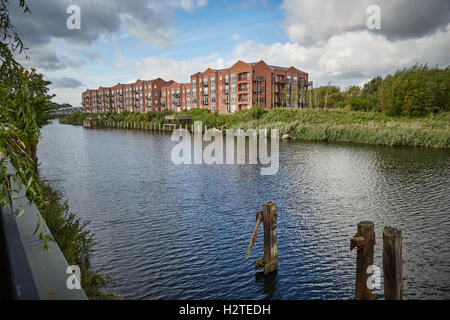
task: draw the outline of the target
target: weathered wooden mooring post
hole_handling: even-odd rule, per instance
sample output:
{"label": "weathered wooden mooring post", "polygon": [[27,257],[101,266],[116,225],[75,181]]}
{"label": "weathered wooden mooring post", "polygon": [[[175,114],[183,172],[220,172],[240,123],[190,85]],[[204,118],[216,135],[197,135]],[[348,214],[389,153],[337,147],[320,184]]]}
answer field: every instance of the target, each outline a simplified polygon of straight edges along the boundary
{"label": "weathered wooden mooring post", "polygon": [[350,250],[356,247],[357,249],[356,277],[355,292],[355,300],[372,300],[372,290],[368,288],[367,281],[370,276],[367,272],[369,266],[373,266],[374,254],[375,236],[374,223],[369,221],[363,221],[358,224],[356,234],[350,241]]}
{"label": "weathered wooden mooring post", "polygon": [[402,267],[402,231],[388,226],[384,228],[383,235],[383,261],[384,283],[384,294],[385,300],[402,300],[403,296]]}
{"label": "weathered wooden mooring post", "polygon": [[264,257],[256,261],[255,265],[255,269],[264,268],[264,273],[267,274],[277,270],[278,266],[277,239],[277,217],[278,215],[275,202],[265,202],[263,205],[263,211],[258,212],[256,215],[256,224],[246,254],[246,259],[248,259],[251,250],[257,238],[257,233],[262,220],[264,228]]}

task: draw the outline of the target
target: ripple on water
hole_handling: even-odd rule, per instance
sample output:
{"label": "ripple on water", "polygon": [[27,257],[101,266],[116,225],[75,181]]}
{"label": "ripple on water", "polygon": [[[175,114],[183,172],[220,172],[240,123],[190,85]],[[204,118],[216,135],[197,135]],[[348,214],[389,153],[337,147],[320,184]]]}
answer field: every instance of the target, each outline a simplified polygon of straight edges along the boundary
{"label": "ripple on water", "polygon": [[[113,277],[115,283],[108,289],[130,299],[349,299],[353,297],[355,253],[349,251],[349,239],[355,232],[358,221],[373,220],[376,226],[375,264],[381,265],[382,227],[388,224],[403,229],[404,267],[404,296],[411,299],[450,298],[450,161],[447,151],[407,148],[392,148],[314,143],[287,143],[280,146],[280,172],[275,176],[260,176],[258,166],[175,166],[170,162],[171,136],[121,130],[84,130],[80,127],[54,124],[42,129],[43,137],[38,149],[42,176],[65,195],[72,211],[85,220],[91,220],[89,227],[95,234],[97,243],[93,262]],[[249,260],[244,258],[255,220],[255,213],[260,210],[262,203],[269,200],[276,201],[279,213],[278,234],[279,271],[267,276],[254,270],[254,261],[262,256],[262,230]]]}

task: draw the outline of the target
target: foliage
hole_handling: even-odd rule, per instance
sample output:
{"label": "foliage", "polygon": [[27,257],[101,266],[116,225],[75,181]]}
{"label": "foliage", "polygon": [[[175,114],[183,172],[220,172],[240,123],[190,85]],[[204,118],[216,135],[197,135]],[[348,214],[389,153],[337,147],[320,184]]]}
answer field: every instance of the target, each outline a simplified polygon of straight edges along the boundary
{"label": "foliage", "polygon": [[[60,196],[49,187],[39,181],[37,173],[37,162],[36,149],[40,136],[40,129],[54,119],[53,110],[58,109],[59,105],[51,102],[52,96],[48,94],[50,82],[44,80],[43,76],[34,70],[27,71],[15,60],[14,54],[23,52],[24,46],[19,36],[12,26],[9,16],[7,0],[0,0],[0,152],[0,202],[2,206],[8,206],[8,195],[14,202],[15,192],[10,186],[8,175],[16,182],[19,188],[25,189],[28,200],[36,204],[64,255],[70,264],[78,264],[82,271],[82,287],[90,298],[108,298],[100,289],[106,286],[108,279],[102,275],[101,270],[92,270],[90,264],[94,244],[92,235],[86,228],[87,224],[83,223],[68,211],[67,203],[60,204]],[[47,240],[51,240],[44,233],[43,222],[40,218],[36,231],[44,242],[44,248],[47,248]],[[18,0],[19,7],[23,9],[24,13],[30,12],[24,0]],[[14,168],[13,172],[8,171],[8,162]]]}
{"label": "foliage", "polygon": [[[343,95],[341,92],[339,87],[333,86],[322,86],[324,87],[315,88],[309,91],[308,97],[310,96],[313,106],[319,108],[324,108],[325,106],[329,108],[335,107],[339,102],[343,101]],[[309,98],[308,101],[309,104]]]}
{"label": "foliage", "polygon": [[449,111],[450,105],[449,93],[450,91],[450,72],[449,68],[442,70],[435,68],[431,69],[426,65],[416,65],[408,69],[398,70],[394,75],[390,75],[383,80],[378,90],[378,94],[381,110],[387,114],[391,115],[420,116],[441,111]]}
{"label": "foliage", "polygon": [[[20,188],[24,188],[28,199],[39,205],[42,201],[42,192],[37,178],[35,162],[32,157],[31,150],[34,142],[37,142],[40,134],[39,125],[43,119],[38,117],[35,108],[39,100],[46,99],[41,95],[34,92],[36,88],[41,88],[42,83],[37,75],[26,73],[14,58],[13,52],[21,52],[24,48],[23,44],[11,23],[6,0],[0,0],[0,33],[1,37],[0,48],[0,189],[0,201],[3,205],[7,205],[6,196],[14,197],[7,178],[8,174],[12,174],[12,178]],[[19,1],[19,7],[26,12],[30,12],[24,1]],[[8,172],[7,161],[13,166],[15,172]],[[45,236],[42,228],[40,228],[39,236],[45,240]]]}
{"label": "foliage", "polygon": [[286,108],[289,104],[289,90],[288,86],[285,85],[281,90],[280,94],[280,98],[281,106],[282,108]]}
{"label": "foliage", "polygon": [[376,95],[379,87],[384,79],[379,76],[366,83],[366,85],[365,83],[361,91],[362,95],[366,96],[369,95]]}

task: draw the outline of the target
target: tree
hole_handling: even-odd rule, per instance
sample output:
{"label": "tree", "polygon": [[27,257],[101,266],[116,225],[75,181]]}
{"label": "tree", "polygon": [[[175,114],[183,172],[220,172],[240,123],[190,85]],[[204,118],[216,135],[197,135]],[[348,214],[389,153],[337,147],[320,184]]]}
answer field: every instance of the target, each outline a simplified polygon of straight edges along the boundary
{"label": "tree", "polygon": [[[45,116],[40,113],[45,107],[40,104],[48,100],[46,88],[46,83],[42,81],[42,76],[32,73],[26,72],[14,58],[14,53],[21,53],[24,48],[23,44],[11,23],[6,0],[0,0],[0,33],[1,37],[0,48],[0,189],[0,202],[2,206],[9,206],[8,197],[14,199],[13,191],[9,182],[8,173],[19,187],[25,189],[28,200],[39,206],[43,200],[43,194],[37,177],[36,164],[32,157],[32,148],[38,141],[40,134],[40,125],[46,122]],[[44,246],[47,246],[42,220],[38,226],[40,238],[44,240]],[[18,0],[19,7],[23,9],[24,13],[30,12],[24,0]],[[9,172],[8,163],[14,168],[14,172]]]}
{"label": "tree", "polygon": [[361,94],[361,88],[358,86],[349,86],[343,93],[343,98],[347,101],[349,101],[353,99],[359,98]]}
{"label": "tree", "polygon": [[361,90],[362,95],[366,96],[367,95],[376,95],[377,91],[383,80],[379,75],[378,77],[377,77],[373,79],[369,82],[364,85],[362,91]]}
{"label": "tree", "polygon": [[293,106],[294,108],[298,108],[299,107],[300,95],[300,91],[298,85],[294,85],[292,90],[293,102]]}
{"label": "tree", "polygon": [[448,111],[449,107],[450,76],[448,68],[443,70],[436,68],[431,69],[426,65],[415,65],[410,68],[399,70],[393,75],[386,77],[378,88],[378,96],[381,110],[387,114],[391,115],[420,116],[428,114],[431,112]]}
{"label": "tree", "polygon": [[289,87],[286,85],[284,85],[280,93],[280,98],[281,106],[282,108],[286,108],[289,104],[290,95],[289,94]]}

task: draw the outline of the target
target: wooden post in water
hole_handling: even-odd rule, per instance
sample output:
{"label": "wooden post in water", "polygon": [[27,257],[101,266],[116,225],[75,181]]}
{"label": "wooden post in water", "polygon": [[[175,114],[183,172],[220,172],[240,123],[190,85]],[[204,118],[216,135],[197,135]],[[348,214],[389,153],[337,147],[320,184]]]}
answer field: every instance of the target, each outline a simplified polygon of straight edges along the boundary
{"label": "wooden post in water", "polygon": [[374,250],[375,240],[374,223],[369,221],[363,221],[358,224],[356,234],[350,241],[350,251],[355,247],[357,248],[356,279],[355,290],[355,300],[368,300],[372,299],[372,290],[367,287],[367,281],[370,276],[367,272],[369,266],[373,265]]}
{"label": "wooden post in water", "polygon": [[255,265],[255,269],[264,268],[264,273],[267,274],[277,270],[278,266],[277,239],[277,217],[278,215],[275,202],[265,202],[263,205],[263,211],[257,213],[256,218],[256,225],[247,251],[246,258],[249,256],[251,249],[256,241],[257,237],[257,232],[259,228],[261,221],[263,222],[264,230],[264,257],[256,261]]}
{"label": "wooden post in water", "polygon": [[383,235],[383,260],[384,282],[384,292],[385,300],[402,300],[403,296],[402,267],[402,231],[388,226],[384,228]]}

